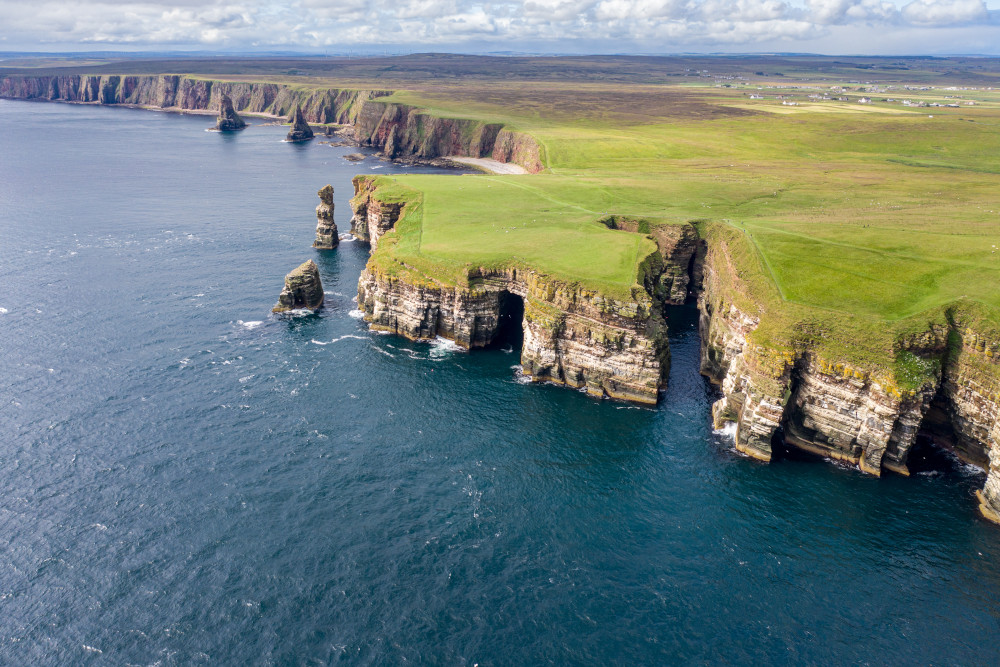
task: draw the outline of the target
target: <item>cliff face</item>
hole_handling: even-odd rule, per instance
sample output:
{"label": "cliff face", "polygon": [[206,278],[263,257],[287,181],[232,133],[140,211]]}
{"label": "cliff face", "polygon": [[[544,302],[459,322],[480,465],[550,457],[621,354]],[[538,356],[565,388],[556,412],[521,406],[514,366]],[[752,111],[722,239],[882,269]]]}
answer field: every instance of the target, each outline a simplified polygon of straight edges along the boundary
{"label": "cliff face", "polygon": [[697,274],[695,258],[702,246],[696,228],[690,224],[676,225],[653,224],[649,220],[613,215],[605,217],[600,221],[607,227],[625,232],[646,234],[657,244],[661,261],[646,274],[646,290],[658,300],[667,305],[683,305],[692,291],[697,289],[699,285],[691,285]]}
{"label": "cliff face", "polygon": [[351,221],[351,234],[359,240],[370,243],[374,251],[377,247],[379,239],[394,226],[401,214],[403,204],[396,202],[382,202],[375,197],[376,183],[374,179],[363,176],[356,176],[353,180],[355,195],[351,200],[351,204],[353,213]]}
{"label": "cliff face", "polygon": [[439,118],[405,105],[371,101],[364,104],[355,124],[356,137],[362,144],[379,148],[390,158],[429,158],[451,156],[489,158],[520,165],[533,174],[543,169],[539,145],[530,136],[505,128],[499,124],[466,119]]}
{"label": "cliff face", "polygon": [[369,265],[360,277],[358,303],[372,329],[394,333],[415,340],[445,337],[466,348],[484,348],[497,340],[504,317],[520,311],[515,299],[523,303],[521,364],[525,375],[537,381],[548,381],[586,390],[589,394],[654,404],[665,379],[669,360],[665,331],[651,301],[620,302],[606,299],[595,293],[554,281],[535,273],[512,268],[500,270],[471,269],[465,284],[449,286],[425,278],[419,282],[386,274]]}
{"label": "cliff face", "polygon": [[131,105],[172,110],[218,110],[223,95],[230,97],[234,107],[245,113],[286,117],[299,104],[306,120],[317,123],[353,123],[367,100],[390,93],[382,90],[298,89],[275,83],[221,81],[178,75],[67,75],[63,76],[10,76],[0,78],[0,97],[16,99],[35,99],[70,102]]}
{"label": "cliff face", "polygon": [[759,459],[769,461],[776,433],[788,444],[835,459],[851,462],[868,474],[880,475],[884,469],[908,475],[907,461],[919,435],[929,437],[964,460],[987,469],[988,477],[980,497],[982,514],[1000,523],[1000,381],[1000,349],[950,315],[946,325],[932,325],[923,333],[900,342],[900,354],[921,367],[916,382],[904,388],[886,373],[861,369],[829,358],[806,345],[794,347],[755,344],[753,334],[760,324],[758,314],[745,312],[730,300],[735,269],[729,262],[724,242],[709,248],[704,267],[704,287],[700,296],[702,347],[701,372],[720,386],[724,396],[713,406],[713,421],[718,429],[732,423],[736,449]]}
{"label": "cliff face", "polygon": [[380,148],[389,158],[415,158],[428,159],[448,156],[485,157],[520,165],[535,174],[543,169],[541,150],[537,142],[528,135],[504,128],[498,124],[465,119],[438,118],[404,105],[374,101],[378,97],[390,96],[391,90],[306,89],[273,83],[210,80],[180,75],[93,75],[27,76],[15,75],[0,78],[0,98],[29,99],[113,105],[117,104],[174,110],[218,110],[223,95],[230,97],[234,107],[242,113],[287,117],[299,106],[306,122],[352,124],[359,144]]}
{"label": "cliff face", "polygon": [[[537,381],[548,381],[586,390],[589,394],[654,404],[667,376],[669,353],[665,324],[658,302],[637,287],[631,300],[622,301],[518,267],[495,268],[471,267],[457,284],[449,284],[403,265],[387,268],[372,259],[359,279],[358,304],[371,328],[418,340],[445,337],[466,348],[481,348],[499,342],[506,321],[515,316],[524,335],[520,361],[525,375]],[[406,203],[385,203],[377,200],[374,179],[359,177],[355,179],[353,234],[376,245],[404,214]]]}

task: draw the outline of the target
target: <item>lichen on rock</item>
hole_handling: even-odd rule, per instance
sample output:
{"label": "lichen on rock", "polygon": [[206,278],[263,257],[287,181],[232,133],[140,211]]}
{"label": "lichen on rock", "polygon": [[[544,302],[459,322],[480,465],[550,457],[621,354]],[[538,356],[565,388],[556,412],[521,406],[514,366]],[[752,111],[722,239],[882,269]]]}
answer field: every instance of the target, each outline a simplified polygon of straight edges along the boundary
{"label": "lichen on rock", "polygon": [[324,293],[317,265],[312,260],[308,260],[285,276],[284,288],[280,294],[278,302],[271,312],[278,313],[300,309],[318,310],[324,303]]}
{"label": "lichen on rock", "polygon": [[316,208],[317,221],[316,238],[312,247],[320,249],[333,249],[339,245],[339,234],[334,219],[334,204],[333,200],[334,188],[328,184],[317,192],[322,202]]}
{"label": "lichen on rock", "polygon": [[244,129],[247,125],[245,121],[239,116],[234,107],[231,98],[225,94],[220,95],[219,110],[219,114],[215,128],[217,131],[236,131]]}

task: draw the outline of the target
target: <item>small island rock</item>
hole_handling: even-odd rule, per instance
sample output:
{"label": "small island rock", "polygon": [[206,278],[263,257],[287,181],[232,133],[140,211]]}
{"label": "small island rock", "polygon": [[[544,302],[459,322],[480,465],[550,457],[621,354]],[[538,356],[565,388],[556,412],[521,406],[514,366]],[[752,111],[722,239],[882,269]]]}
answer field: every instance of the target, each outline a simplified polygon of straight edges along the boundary
{"label": "small island rock", "polygon": [[299,106],[296,107],[290,119],[292,126],[287,135],[286,140],[292,142],[297,142],[304,141],[314,138],[314,132],[306,121]]}
{"label": "small island rock", "polygon": [[315,310],[320,308],[324,301],[324,293],[317,265],[310,259],[285,276],[285,284],[278,301],[272,312],[277,313],[298,309],[306,309]]}
{"label": "small island rock", "polygon": [[333,199],[334,189],[331,185],[327,185],[318,191],[321,202],[316,208],[317,221],[316,238],[312,247],[320,249],[333,249],[339,245],[339,234],[334,219],[334,204]]}
{"label": "small island rock", "polygon": [[245,121],[237,114],[231,99],[228,95],[223,94],[220,99],[219,112],[215,129],[219,131],[235,131],[244,129],[247,125]]}

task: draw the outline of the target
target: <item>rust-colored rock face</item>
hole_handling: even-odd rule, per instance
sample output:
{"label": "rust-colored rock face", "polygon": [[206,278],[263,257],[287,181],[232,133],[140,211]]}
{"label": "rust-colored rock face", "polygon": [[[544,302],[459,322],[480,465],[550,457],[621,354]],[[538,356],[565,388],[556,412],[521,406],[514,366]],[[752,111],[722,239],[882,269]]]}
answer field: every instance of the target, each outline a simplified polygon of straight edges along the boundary
{"label": "rust-colored rock face", "polygon": [[376,182],[372,179],[360,176],[353,179],[355,194],[351,201],[353,214],[351,221],[351,234],[359,240],[370,243],[373,250],[377,247],[379,239],[394,226],[401,214],[403,204],[395,202],[388,203],[379,201],[374,195],[376,188]]}

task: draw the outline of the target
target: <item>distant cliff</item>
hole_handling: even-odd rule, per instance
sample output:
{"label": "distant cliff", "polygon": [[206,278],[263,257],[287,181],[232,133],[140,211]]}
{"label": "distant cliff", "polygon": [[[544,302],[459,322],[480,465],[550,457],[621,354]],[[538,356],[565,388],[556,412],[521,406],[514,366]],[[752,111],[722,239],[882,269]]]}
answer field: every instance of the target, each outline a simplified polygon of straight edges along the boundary
{"label": "distant cliff", "polygon": [[379,148],[388,156],[394,158],[429,158],[452,155],[479,158],[491,158],[501,162],[519,164],[532,174],[543,170],[543,156],[539,144],[529,135],[506,128],[500,124],[475,120],[437,117],[410,106],[379,101],[364,103],[355,124],[357,138],[364,144]]}
{"label": "distant cliff", "polygon": [[38,76],[11,75],[0,78],[0,98],[132,106],[173,111],[213,111],[218,109],[224,95],[230,97],[234,107],[242,114],[288,117],[298,105],[306,121],[321,124],[349,124],[354,126],[356,140],[361,144],[378,148],[391,158],[429,159],[448,156],[485,157],[517,164],[534,173],[543,169],[543,157],[538,143],[528,135],[506,128],[499,124],[466,119],[440,118],[409,106],[384,102],[374,99],[390,95],[392,91],[372,89],[358,90],[296,86],[278,83],[214,80],[185,75],[84,75]]}
{"label": "distant cliff", "polygon": [[383,90],[320,89],[265,82],[220,81],[183,75],[98,75],[22,76],[0,77],[0,98],[30,99],[112,105],[121,104],[168,110],[217,110],[224,94],[230,97],[236,109],[243,113],[287,117],[299,104],[307,121],[318,123],[352,123],[366,101],[390,93]]}

